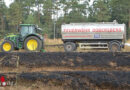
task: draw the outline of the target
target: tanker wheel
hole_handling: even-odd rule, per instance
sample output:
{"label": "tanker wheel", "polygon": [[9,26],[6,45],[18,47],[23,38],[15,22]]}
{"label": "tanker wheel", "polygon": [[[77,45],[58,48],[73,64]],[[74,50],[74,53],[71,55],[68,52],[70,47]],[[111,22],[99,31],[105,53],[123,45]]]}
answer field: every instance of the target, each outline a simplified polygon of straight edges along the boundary
{"label": "tanker wheel", "polygon": [[27,38],[24,43],[24,48],[28,51],[40,51],[42,47],[42,43],[40,39],[34,36],[31,36]]}
{"label": "tanker wheel", "polygon": [[64,45],[64,50],[67,52],[72,52],[76,50],[76,44],[72,42],[66,42]]}
{"label": "tanker wheel", "polygon": [[114,52],[120,52],[121,51],[121,47],[119,43],[115,42],[111,42],[109,45],[109,51]]}
{"label": "tanker wheel", "polygon": [[14,46],[13,42],[12,42],[8,40],[7,40],[3,42],[1,46],[2,53],[3,52],[10,52],[14,50]]}

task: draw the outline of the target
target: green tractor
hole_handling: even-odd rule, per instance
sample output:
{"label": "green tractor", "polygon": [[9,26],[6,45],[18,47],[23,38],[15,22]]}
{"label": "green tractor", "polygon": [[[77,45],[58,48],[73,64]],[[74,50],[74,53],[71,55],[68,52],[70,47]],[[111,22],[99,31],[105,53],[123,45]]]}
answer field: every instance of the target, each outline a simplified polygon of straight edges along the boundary
{"label": "green tractor", "polygon": [[9,35],[6,37],[5,38],[2,44],[1,45],[1,51],[6,52],[10,52],[14,50],[24,49],[28,51],[43,51],[44,45],[44,37],[43,39],[42,35],[39,34],[41,31],[42,30],[35,25],[31,24],[20,24],[18,29],[19,33],[20,34],[14,35]]}

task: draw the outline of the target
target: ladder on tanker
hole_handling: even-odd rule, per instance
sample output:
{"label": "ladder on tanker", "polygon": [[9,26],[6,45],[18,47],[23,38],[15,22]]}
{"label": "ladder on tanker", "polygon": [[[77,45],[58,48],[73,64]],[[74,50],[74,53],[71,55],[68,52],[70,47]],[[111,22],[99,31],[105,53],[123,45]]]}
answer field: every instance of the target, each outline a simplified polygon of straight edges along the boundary
{"label": "ladder on tanker", "polygon": [[79,43],[79,47],[82,49],[93,49],[91,48],[96,49],[107,49],[108,47],[108,43]]}

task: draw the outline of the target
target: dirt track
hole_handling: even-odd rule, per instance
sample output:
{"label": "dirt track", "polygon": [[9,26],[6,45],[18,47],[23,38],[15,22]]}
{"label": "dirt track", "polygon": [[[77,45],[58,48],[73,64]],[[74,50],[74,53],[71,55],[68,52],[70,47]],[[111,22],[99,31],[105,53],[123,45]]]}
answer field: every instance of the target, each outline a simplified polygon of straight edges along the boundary
{"label": "dirt track", "polygon": [[[0,53],[0,75],[3,75],[8,76],[9,79],[11,75],[11,80],[14,80],[14,82],[17,80],[17,85],[24,87],[32,87],[28,90],[33,90],[32,88],[40,90],[40,87],[52,87],[51,89],[47,89],[47,90],[51,90],[55,87],[57,88],[56,90],[107,90],[129,90],[130,88],[130,53],[111,53],[106,52],[104,53],[100,52],[94,53],[95,52],[85,53],[65,53],[61,52],[57,53],[41,53],[37,52],[33,53],[28,52],[24,53]],[[18,72],[18,74],[15,73]],[[16,78],[17,75],[17,79]]]}

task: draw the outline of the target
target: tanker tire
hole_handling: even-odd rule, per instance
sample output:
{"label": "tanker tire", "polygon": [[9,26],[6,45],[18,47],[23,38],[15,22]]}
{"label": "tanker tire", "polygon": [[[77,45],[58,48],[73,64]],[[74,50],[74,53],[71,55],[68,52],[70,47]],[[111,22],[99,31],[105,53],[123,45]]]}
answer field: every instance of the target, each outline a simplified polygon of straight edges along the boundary
{"label": "tanker tire", "polygon": [[32,36],[28,37],[26,40],[25,38],[24,45],[24,49],[27,51],[32,51],[30,50],[29,50],[27,46],[27,42],[32,39],[36,40],[38,44],[38,46],[36,50],[33,50],[33,52],[36,51],[40,51],[42,48],[42,41],[38,38],[35,36]]}
{"label": "tanker tire", "polygon": [[121,48],[120,43],[116,42],[110,42],[109,45],[109,51],[112,52],[120,52],[121,50]]}
{"label": "tanker tire", "polygon": [[65,52],[72,52],[76,50],[76,44],[72,42],[67,42],[64,44],[64,48]]}

